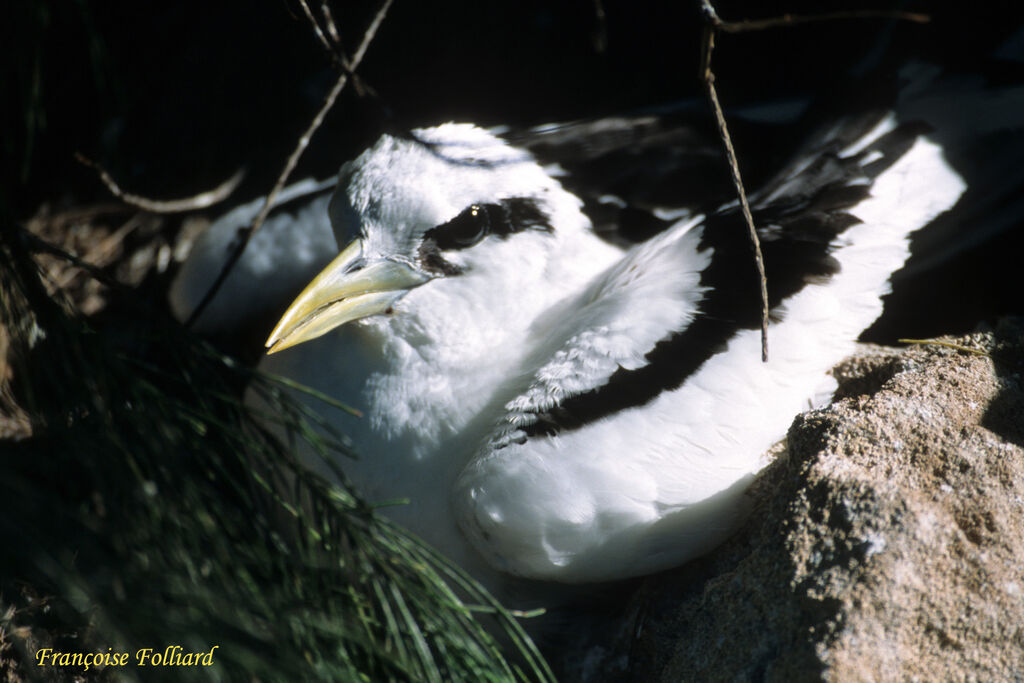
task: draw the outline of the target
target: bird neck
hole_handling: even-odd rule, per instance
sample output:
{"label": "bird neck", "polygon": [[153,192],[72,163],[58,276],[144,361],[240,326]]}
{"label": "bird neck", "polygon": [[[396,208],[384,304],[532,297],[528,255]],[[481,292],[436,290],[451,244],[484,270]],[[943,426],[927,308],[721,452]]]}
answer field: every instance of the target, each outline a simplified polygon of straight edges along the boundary
{"label": "bird neck", "polygon": [[362,332],[372,338],[369,345],[380,351],[380,361],[364,383],[364,394],[379,433],[391,441],[413,432],[420,441],[410,446],[422,456],[454,437],[466,438],[473,430],[467,428],[479,415],[485,429],[492,426],[487,418],[525,381],[521,365],[538,341],[537,320],[559,302],[578,295],[588,281],[622,255],[621,251],[582,231],[559,236],[539,235],[496,246],[489,261],[449,280],[434,282],[412,291],[395,306],[395,314],[365,321]]}

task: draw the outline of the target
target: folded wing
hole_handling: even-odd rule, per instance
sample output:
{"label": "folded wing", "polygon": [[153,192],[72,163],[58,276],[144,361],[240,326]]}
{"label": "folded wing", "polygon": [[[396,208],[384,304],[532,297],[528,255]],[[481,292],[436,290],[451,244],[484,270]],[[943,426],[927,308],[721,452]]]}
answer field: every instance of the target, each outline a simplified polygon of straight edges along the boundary
{"label": "folded wing", "polygon": [[[910,234],[956,203],[964,185],[919,124],[901,124],[892,115],[856,125],[861,137],[852,143],[836,131],[835,142],[800,158],[757,194],[755,207],[769,275],[771,361],[760,363],[758,297],[749,250],[733,207],[709,216],[700,227],[679,226],[633,252],[589,288],[582,302],[551,313],[547,339],[532,358],[535,369],[457,483],[454,499],[461,527],[480,552],[499,569],[524,576],[572,582],[607,580],[646,573],[677,564],[710,549],[734,529],[745,507],[744,489],[763,464],[762,453],[783,435],[790,421],[820,390],[831,366],[851,352],[857,335],[880,315],[890,276],[907,259]],[[677,311],[666,305],[664,288],[679,287]],[[664,279],[674,269],[686,277]]]}

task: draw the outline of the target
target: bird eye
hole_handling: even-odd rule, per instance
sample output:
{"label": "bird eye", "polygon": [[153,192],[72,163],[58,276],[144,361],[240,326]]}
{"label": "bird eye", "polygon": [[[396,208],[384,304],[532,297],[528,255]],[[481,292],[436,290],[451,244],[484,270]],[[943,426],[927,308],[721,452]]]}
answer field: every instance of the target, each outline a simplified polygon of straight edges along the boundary
{"label": "bird eye", "polygon": [[450,221],[433,229],[429,232],[441,250],[445,250],[469,248],[480,242],[489,233],[490,225],[490,219],[487,207],[474,204],[469,207]]}

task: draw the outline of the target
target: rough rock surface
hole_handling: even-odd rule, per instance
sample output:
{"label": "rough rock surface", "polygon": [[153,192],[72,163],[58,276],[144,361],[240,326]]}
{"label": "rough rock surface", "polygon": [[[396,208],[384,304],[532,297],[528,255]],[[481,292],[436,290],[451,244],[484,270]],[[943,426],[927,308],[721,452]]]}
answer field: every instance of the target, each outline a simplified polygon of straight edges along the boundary
{"label": "rough rock surface", "polygon": [[831,406],[796,418],[780,457],[759,482],[757,512],[744,530],[711,556],[648,581],[631,604],[629,623],[616,646],[586,668],[601,679],[619,675],[623,680],[914,681],[1024,680],[1024,321],[1003,321],[995,331],[947,341],[984,352],[984,356],[936,344],[915,346],[905,350],[867,353],[836,368],[841,398]]}

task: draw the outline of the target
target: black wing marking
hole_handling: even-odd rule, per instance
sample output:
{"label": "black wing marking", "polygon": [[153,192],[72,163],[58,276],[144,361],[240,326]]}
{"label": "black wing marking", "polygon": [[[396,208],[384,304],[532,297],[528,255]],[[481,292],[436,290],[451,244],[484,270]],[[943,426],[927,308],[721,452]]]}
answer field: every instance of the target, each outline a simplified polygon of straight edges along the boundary
{"label": "black wing marking", "polygon": [[[711,357],[718,354],[739,330],[760,328],[759,284],[744,224],[737,208],[728,208],[708,216],[703,229],[700,250],[713,249],[711,264],[701,273],[700,285],[707,289],[699,316],[685,329],[662,341],[647,355],[647,365],[634,370],[618,369],[604,386],[568,398],[555,408],[536,415],[535,421],[522,427],[527,436],[550,435],[577,428],[621,410],[646,404],[664,391],[679,387]],[[763,202],[752,207],[761,240],[768,279],[769,303],[773,319],[781,319],[780,304],[803,289],[807,284],[826,280],[838,271],[838,262],[830,255],[832,241],[860,220],[847,211],[870,195],[870,182],[904,154],[924,130],[920,124],[905,124],[884,135],[853,157],[838,157],[847,137],[843,136],[795,175],[785,173],[759,194]]]}
{"label": "black wing marking", "polygon": [[[529,150],[542,164],[555,165],[564,173],[559,178],[564,186],[584,201],[584,210],[603,239],[625,246],[644,241],[684,217],[708,212],[728,201],[732,194],[731,182],[714,123],[703,100],[692,100],[647,113],[543,126],[504,135],[513,145]],[[793,114],[801,112],[802,102],[777,105],[778,113],[773,120],[754,120],[739,113],[730,118],[736,137],[757,141],[758,157],[744,160],[744,172],[753,186],[763,183],[786,158],[781,149],[792,144]]]}

